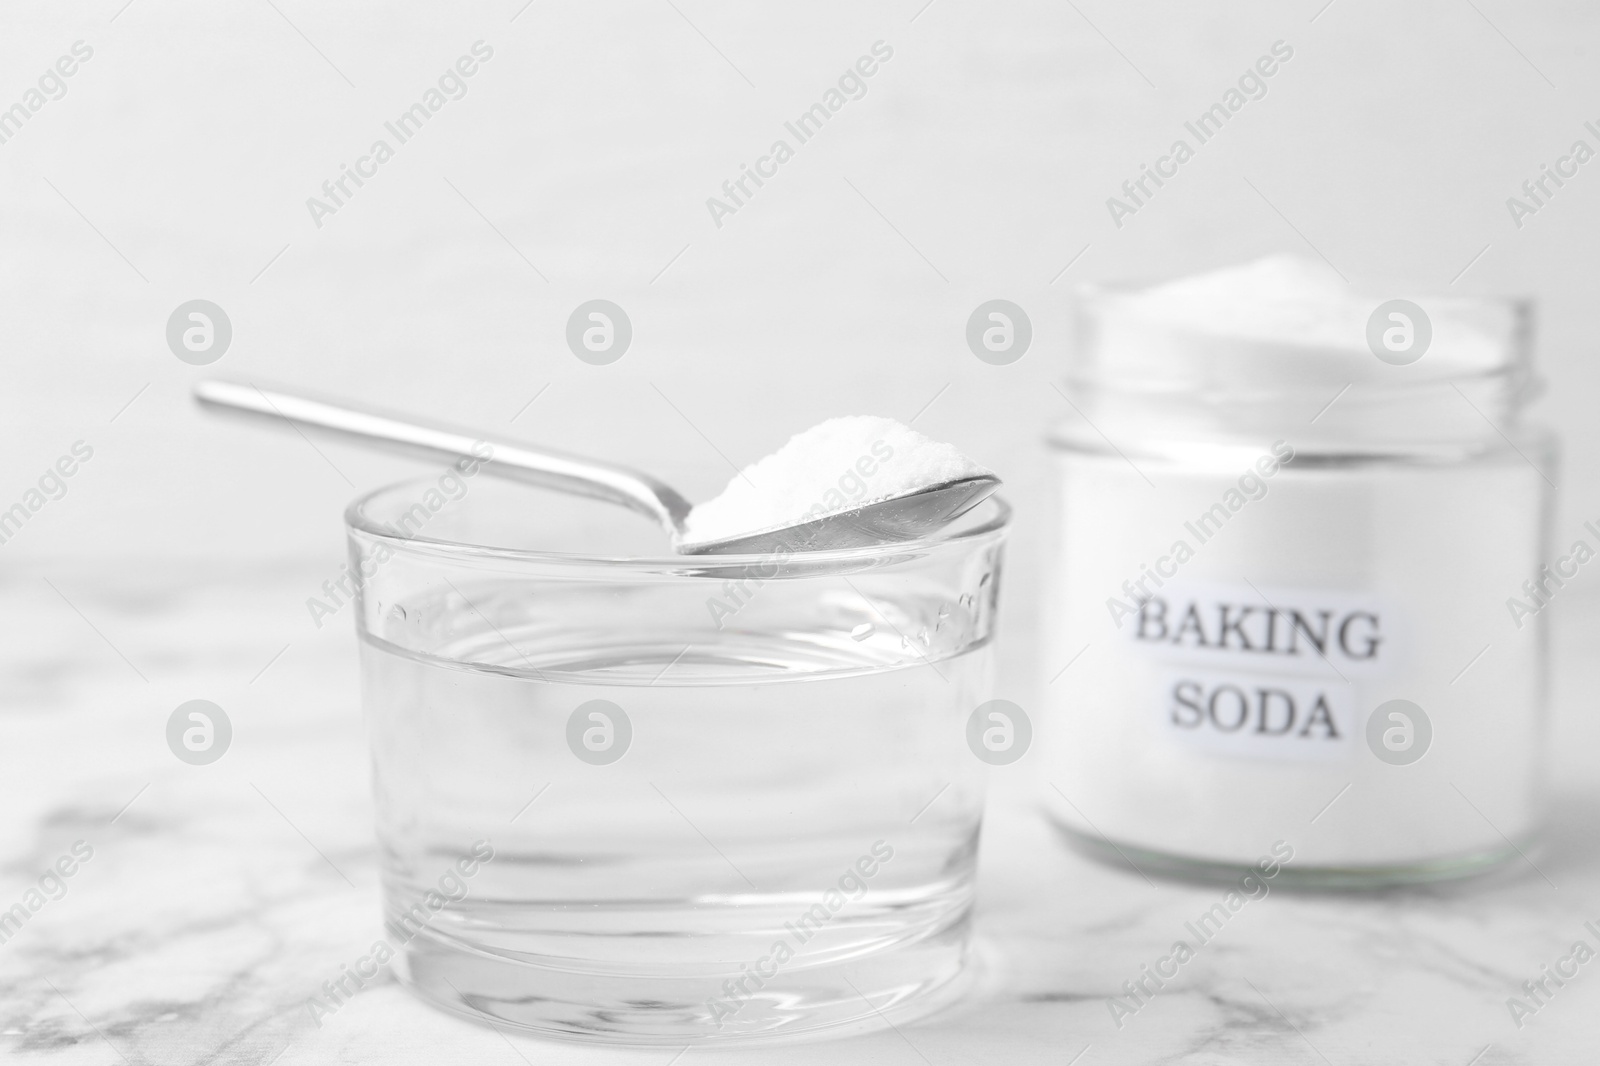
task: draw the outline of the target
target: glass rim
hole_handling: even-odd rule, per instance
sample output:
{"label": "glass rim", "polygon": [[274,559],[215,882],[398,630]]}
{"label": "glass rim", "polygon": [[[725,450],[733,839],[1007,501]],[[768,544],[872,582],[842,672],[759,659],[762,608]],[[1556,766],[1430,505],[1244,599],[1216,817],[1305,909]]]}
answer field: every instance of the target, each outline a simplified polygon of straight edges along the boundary
{"label": "glass rim", "polygon": [[[576,568],[588,567],[622,572],[683,574],[687,571],[742,571],[768,566],[784,552],[681,554],[650,556],[626,556],[513,548],[421,534],[406,536],[379,525],[366,511],[379,498],[402,489],[433,484],[429,477],[416,477],[388,483],[357,496],[344,508],[343,519],[347,533],[358,533],[405,550],[459,560],[472,558]],[[897,561],[902,558],[914,558],[943,547],[979,544],[1006,536],[1011,527],[1015,510],[999,495],[994,493],[978,504],[968,515],[988,509],[993,513],[972,527],[960,528],[966,515],[931,536],[866,546],[818,551],[792,551],[786,555],[785,564],[804,563],[804,573]],[[619,506],[619,520],[647,520],[639,515],[624,516]]]}

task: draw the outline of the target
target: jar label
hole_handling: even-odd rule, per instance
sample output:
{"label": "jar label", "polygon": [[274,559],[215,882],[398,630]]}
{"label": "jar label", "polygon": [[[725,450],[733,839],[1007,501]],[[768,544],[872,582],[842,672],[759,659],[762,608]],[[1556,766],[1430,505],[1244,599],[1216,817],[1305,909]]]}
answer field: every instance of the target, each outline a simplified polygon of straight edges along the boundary
{"label": "jar label", "polygon": [[1163,670],[1160,714],[1162,731],[1180,743],[1224,754],[1254,758],[1323,761],[1342,760],[1353,748],[1356,724],[1350,687],[1334,678],[1331,683],[1318,678],[1282,677],[1192,669]]}
{"label": "jar label", "polygon": [[1171,584],[1144,600],[1122,628],[1124,638],[1140,656],[1157,660],[1153,679],[1160,689],[1155,709],[1161,734],[1184,746],[1236,757],[1330,762],[1348,757],[1356,749],[1356,683],[1386,674],[1396,653],[1394,615],[1373,596],[1345,591]]}
{"label": "jar label", "polygon": [[1144,599],[1122,628],[1136,647],[1167,660],[1274,673],[1310,674],[1346,677],[1353,673],[1369,676],[1385,669],[1392,654],[1392,618],[1370,597],[1330,591],[1256,589],[1248,584],[1237,589],[1224,586],[1190,586]]}

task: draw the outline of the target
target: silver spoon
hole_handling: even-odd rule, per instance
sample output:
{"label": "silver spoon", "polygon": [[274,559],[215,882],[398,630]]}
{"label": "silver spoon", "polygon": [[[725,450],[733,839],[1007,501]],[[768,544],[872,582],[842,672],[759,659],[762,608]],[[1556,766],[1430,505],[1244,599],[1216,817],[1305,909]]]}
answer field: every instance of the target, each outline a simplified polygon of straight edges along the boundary
{"label": "silver spoon", "polygon": [[768,528],[718,540],[683,544],[684,523],[692,505],[675,490],[648,475],[626,467],[401,416],[251,384],[212,379],[198,382],[193,393],[201,407],[222,413],[251,415],[329,432],[410,455],[438,460],[483,459],[472,447],[490,444],[493,456],[482,467],[486,473],[543,487],[617,503],[655,519],[669,534],[675,549],[684,554],[757,554],[851,548],[914,539],[937,531],[987,498],[1001,483],[992,475],[971,476],[926,486],[910,493],[795,524]]}

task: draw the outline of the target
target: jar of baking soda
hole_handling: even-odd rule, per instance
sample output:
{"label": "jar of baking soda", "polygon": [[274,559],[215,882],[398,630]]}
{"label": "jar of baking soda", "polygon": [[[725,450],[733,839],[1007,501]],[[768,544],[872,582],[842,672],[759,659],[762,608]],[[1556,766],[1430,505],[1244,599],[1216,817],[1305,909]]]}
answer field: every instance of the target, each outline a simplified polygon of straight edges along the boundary
{"label": "jar of baking soda", "polygon": [[1077,338],[1064,391],[1071,409],[1049,435],[1057,494],[1044,623],[1045,714],[1040,726],[1046,810],[1071,842],[1114,863],[1187,876],[1235,876],[1246,867],[1276,863],[1278,883],[1355,887],[1442,879],[1473,873],[1526,852],[1538,829],[1544,745],[1544,609],[1595,552],[1581,540],[1543,565],[1547,506],[1556,476],[1553,439],[1521,421],[1533,391],[1529,305],[1517,301],[1361,295],[1323,263],[1274,258],[1155,287],[1086,289],[1077,296]]}

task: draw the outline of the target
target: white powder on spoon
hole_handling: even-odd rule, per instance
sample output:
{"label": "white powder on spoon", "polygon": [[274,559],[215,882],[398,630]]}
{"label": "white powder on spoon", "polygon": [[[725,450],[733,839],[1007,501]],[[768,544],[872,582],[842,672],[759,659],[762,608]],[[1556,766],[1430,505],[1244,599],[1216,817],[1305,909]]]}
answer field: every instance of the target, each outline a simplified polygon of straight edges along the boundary
{"label": "white powder on spoon", "polygon": [[852,511],[871,503],[911,493],[925,487],[961,478],[992,474],[950,445],[938,442],[893,419],[873,416],[847,416],[831,419],[792,437],[781,449],[742,470],[719,496],[694,507],[686,520],[682,547],[731,538]]}

